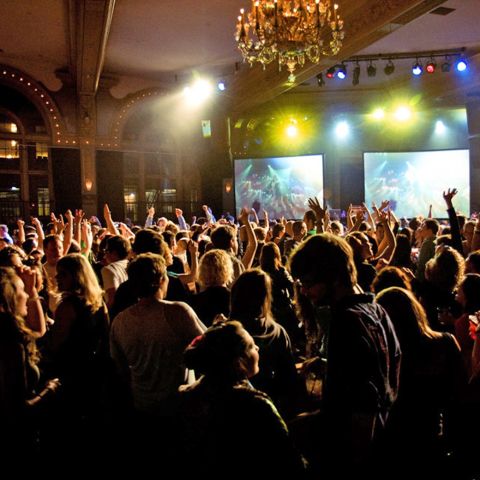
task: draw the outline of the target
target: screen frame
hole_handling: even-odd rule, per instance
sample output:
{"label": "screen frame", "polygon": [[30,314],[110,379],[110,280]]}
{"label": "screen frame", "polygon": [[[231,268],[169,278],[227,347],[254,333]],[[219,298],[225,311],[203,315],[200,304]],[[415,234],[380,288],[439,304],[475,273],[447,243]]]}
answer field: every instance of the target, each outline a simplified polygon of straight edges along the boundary
{"label": "screen frame", "polygon": [[[468,147],[462,148],[457,147],[457,148],[436,149],[414,150],[368,150],[362,151],[363,175],[363,198],[366,203],[365,174],[365,154],[372,153],[384,153],[388,154],[393,153],[421,153],[438,152],[461,151],[467,151],[469,158],[468,166],[469,188],[469,212],[468,216],[472,215],[472,177],[471,154],[471,149]],[[448,219],[448,215],[444,217],[434,217],[443,220]]]}
{"label": "screen frame", "polygon": [[[322,188],[325,193],[325,182],[326,160],[326,154],[321,152],[318,153],[310,153],[298,155],[278,155],[258,156],[254,157],[250,156],[240,157],[233,158],[233,165],[232,163],[233,171],[233,202],[234,206],[235,216],[237,216],[239,212],[237,212],[236,177],[235,161],[239,160],[251,160],[253,161],[258,160],[277,159],[300,157],[305,157],[322,156]],[[300,219],[291,219],[287,218],[286,220],[302,220]],[[324,197],[319,201],[324,202]]]}

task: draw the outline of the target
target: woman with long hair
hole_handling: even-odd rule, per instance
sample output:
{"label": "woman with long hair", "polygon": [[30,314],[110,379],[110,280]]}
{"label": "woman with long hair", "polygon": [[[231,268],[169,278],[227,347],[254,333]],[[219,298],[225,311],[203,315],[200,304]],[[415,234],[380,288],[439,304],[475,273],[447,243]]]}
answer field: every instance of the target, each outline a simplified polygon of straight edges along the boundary
{"label": "woman with long hair", "polygon": [[25,271],[20,278],[12,268],[0,267],[0,274],[0,446],[7,462],[10,454],[23,456],[33,452],[35,444],[35,430],[33,410],[58,387],[58,380],[48,382],[43,391],[38,389],[40,378],[40,371],[38,367],[39,355],[35,342],[38,336],[27,325],[25,320],[31,310],[43,318],[43,314],[38,295],[28,287],[33,283],[26,278],[34,274]]}
{"label": "woman with long hair", "polygon": [[235,468],[235,477],[274,478],[281,475],[290,478],[303,478],[304,468],[300,455],[295,451],[291,443],[286,426],[271,400],[266,394],[253,388],[249,381],[259,372],[259,350],[252,337],[238,321],[230,321],[213,326],[192,342],[185,352],[185,362],[188,368],[194,369],[199,379],[194,384],[180,388],[180,406],[179,410],[181,457],[190,459],[181,466],[196,475],[206,474],[211,478],[220,478],[228,471]]}
{"label": "woman with long hair", "polygon": [[244,327],[254,339],[260,350],[260,372],[251,380],[254,387],[265,392],[270,395],[282,413],[288,416],[294,413],[301,393],[299,379],[296,371],[291,342],[288,334],[284,328],[275,321],[271,311],[272,294],[271,289],[271,281],[268,275],[259,269],[253,269],[242,273],[232,286],[231,297],[230,319],[240,321]]}
{"label": "woman with long hair", "polygon": [[[92,435],[92,428],[100,427],[102,416],[105,412],[107,373],[109,369],[109,323],[108,312],[103,299],[103,292],[92,267],[83,255],[75,253],[64,256],[57,263],[56,279],[61,299],[54,316],[54,324],[49,332],[47,369],[60,378],[63,386],[57,411],[57,422],[53,425],[54,429],[51,439],[59,449],[65,448],[64,436],[79,443],[88,436]],[[63,439],[60,445],[58,439]]]}
{"label": "woman with long hair", "polygon": [[219,314],[228,315],[229,311],[230,297],[230,292],[226,285],[231,284],[233,276],[233,266],[229,255],[226,251],[218,249],[212,249],[203,255],[200,260],[198,280],[201,287],[201,292],[190,297],[189,302],[192,307],[199,317],[202,322],[208,327],[212,325],[214,318]]}
{"label": "woman with long hair", "polygon": [[276,321],[285,327],[294,345],[294,349],[302,347],[302,351],[305,341],[303,332],[296,314],[293,301],[294,295],[294,283],[292,278],[289,273],[282,264],[282,258],[278,245],[272,242],[264,244],[260,257],[260,269],[270,276],[272,291],[272,303],[271,307],[272,313]]}
{"label": "woman with long hair", "polygon": [[466,384],[466,374],[458,344],[454,336],[448,333],[434,331],[429,325],[424,308],[410,291],[396,287],[391,287],[379,293],[375,300],[388,312],[396,331],[402,352],[399,395],[389,416],[386,442],[387,454],[395,456],[398,465],[407,468],[409,472],[414,465],[417,475],[421,464],[426,468],[425,474],[432,474],[432,469],[439,465],[442,458],[445,453],[443,449],[452,438],[449,434],[453,431],[455,416],[462,391]]}

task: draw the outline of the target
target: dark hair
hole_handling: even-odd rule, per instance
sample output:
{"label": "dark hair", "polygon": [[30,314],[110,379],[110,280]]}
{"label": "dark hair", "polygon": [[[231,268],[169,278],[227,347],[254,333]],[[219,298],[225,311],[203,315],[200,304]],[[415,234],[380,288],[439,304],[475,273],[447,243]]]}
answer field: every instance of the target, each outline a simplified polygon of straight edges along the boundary
{"label": "dark hair", "polygon": [[165,259],[160,254],[145,253],[138,256],[128,265],[127,270],[129,280],[132,284],[136,294],[138,297],[143,298],[154,295],[160,287],[162,282],[167,278]]}
{"label": "dark hair", "polygon": [[242,371],[237,366],[237,361],[244,355],[247,345],[246,343],[245,332],[241,323],[237,321],[230,321],[218,324],[210,328],[202,335],[196,338],[187,348],[184,353],[184,360],[187,368],[194,369],[197,374],[202,374],[208,377],[214,377],[222,379],[235,381],[243,378]]}
{"label": "dark hair", "polygon": [[49,244],[57,240],[61,242],[60,236],[55,234],[50,234],[46,236],[43,242],[43,245],[44,251],[47,249]]}
{"label": "dark hair", "polygon": [[106,248],[110,253],[116,253],[120,260],[127,258],[129,252],[131,248],[129,241],[122,237],[118,235],[114,235],[107,239]]}
{"label": "dark hair", "polygon": [[295,279],[314,281],[320,283],[331,283],[338,282],[347,287],[353,287],[357,282],[357,273],[353,259],[353,252],[351,248],[345,240],[332,234],[326,233],[312,236],[302,243],[293,253],[290,258],[289,265],[292,275]]}
{"label": "dark hair", "polygon": [[282,223],[278,223],[274,225],[273,224],[272,233],[272,238],[278,238],[281,232],[285,232],[285,225],[282,224]]}
{"label": "dark hair", "polygon": [[384,268],[379,272],[377,274],[372,284],[372,288],[374,293],[378,293],[390,287],[398,287],[403,288],[410,291],[412,290],[410,281],[405,273],[400,269],[393,266],[389,266]]}
{"label": "dark hair", "polygon": [[459,286],[463,291],[465,298],[466,302],[465,309],[466,312],[472,314],[479,310],[480,310],[480,274],[470,273],[465,275],[463,280]]}
{"label": "dark hair", "polygon": [[[314,211],[312,210],[307,210],[306,212],[305,210],[304,216],[303,218],[305,222],[313,222],[315,225],[316,221],[316,215]],[[308,229],[308,224],[307,227]]]}
{"label": "dark hair", "polygon": [[466,262],[467,260],[468,264],[472,266],[474,270],[475,271],[470,273],[480,273],[480,250],[477,250],[472,252],[468,255]]}
{"label": "dark hair", "polygon": [[34,238],[27,238],[22,244],[22,248],[26,254],[30,254],[30,252],[37,248],[38,244],[37,240]]}
{"label": "dark hair", "polygon": [[281,255],[279,247],[273,242],[267,242],[263,247],[260,256],[260,266],[263,271],[269,273],[273,273],[278,270],[281,265]]}
{"label": "dark hair", "polygon": [[258,319],[264,319],[267,321],[273,321],[271,315],[271,281],[269,275],[258,269],[253,269],[244,272],[238,277],[232,286],[231,291],[231,318],[241,321],[249,331],[252,331],[250,322],[254,323]]}
{"label": "dark hair", "polygon": [[231,242],[235,236],[235,232],[234,228],[228,225],[221,225],[215,228],[211,234],[211,240],[215,248],[217,248],[225,250],[229,250],[231,247]]}
{"label": "dark hair", "polygon": [[376,302],[385,308],[393,324],[402,349],[404,351],[415,349],[418,342],[422,337],[435,338],[441,335],[430,328],[424,308],[410,291],[396,287],[391,287],[379,293],[376,298]]}
{"label": "dark hair", "polygon": [[401,234],[396,235],[396,245],[392,259],[391,265],[399,267],[405,267],[409,268],[412,266],[411,255],[411,245],[410,240],[407,235]]}
{"label": "dark hair", "polygon": [[438,221],[435,219],[434,219],[429,218],[424,220],[425,227],[430,230],[431,230],[434,235],[435,235],[438,233],[440,225]]}
{"label": "dark hair", "polygon": [[176,241],[176,237],[173,232],[169,231],[165,231],[161,233],[163,239],[167,244],[170,248],[172,247],[174,238]]}
{"label": "dark hair", "polygon": [[13,267],[14,265],[12,261],[12,257],[16,255],[23,261],[26,257],[23,251],[18,247],[14,245],[6,245],[0,252],[0,266],[5,267]]}
{"label": "dark hair", "polygon": [[158,233],[150,229],[141,230],[136,234],[134,242],[132,246],[133,251],[138,255],[144,253],[153,253],[161,255],[164,255],[167,246],[160,233]]}

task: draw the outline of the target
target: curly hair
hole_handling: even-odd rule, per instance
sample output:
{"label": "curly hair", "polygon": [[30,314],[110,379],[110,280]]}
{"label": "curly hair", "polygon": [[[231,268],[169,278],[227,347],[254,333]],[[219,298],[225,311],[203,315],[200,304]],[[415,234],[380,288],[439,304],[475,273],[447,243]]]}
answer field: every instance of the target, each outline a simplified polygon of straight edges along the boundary
{"label": "curly hair", "polygon": [[204,287],[220,286],[230,283],[234,275],[232,262],[230,256],[226,251],[218,249],[213,249],[205,253],[201,258],[199,268],[199,282]]}

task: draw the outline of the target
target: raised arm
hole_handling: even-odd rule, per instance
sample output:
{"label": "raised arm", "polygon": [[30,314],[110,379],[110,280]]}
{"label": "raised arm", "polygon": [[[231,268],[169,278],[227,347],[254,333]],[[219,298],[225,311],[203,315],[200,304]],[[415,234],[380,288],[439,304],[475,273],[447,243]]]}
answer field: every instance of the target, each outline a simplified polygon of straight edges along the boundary
{"label": "raised arm", "polygon": [[354,223],[352,219],[352,204],[350,204],[347,209],[347,219],[346,217],[347,223],[347,230],[350,232],[354,225]]}
{"label": "raised arm", "polygon": [[84,220],[81,225],[81,253],[88,257],[93,243],[93,236],[90,223]]}
{"label": "raised arm", "polygon": [[46,332],[46,321],[37,288],[37,271],[29,268],[25,268],[16,273],[18,273],[24,284],[25,293],[28,295],[26,324],[34,333],[36,337],[42,337]]}
{"label": "raised arm", "polygon": [[45,236],[42,226],[42,225],[39,219],[35,217],[31,217],[31,222],[34,227],[35,227],[38,238],[38,249],[43,251],[43,243]]}
{"label": "raised arm", "polygon": [[74,224],[73,229],[73,237],[76,242],[80,244],[81,240],[81,223],[83,219],[85,214],[82,209],[76,209],[75,212]]}
{"label": "raised arm", "polygon": [[20,245],[18,246],[22,246],[25,241],[25,231],[24,227],[25,223],[22,219],[18,219],[16,223],[17,223],[18,232],[17,237],[17,243]]}
{"label": "raised arm", "polygon": [[446,203],[449,220],[451,231],[452,246],[463,256],[463,246],[458,222],[458,218],[453,205],[452,199],[459,191],[455,188],[443,192],[443,197]]}
{"label": "raised arm", "polygon": [[177,219],[178,224],[181,230],[188,230],[186,222],[184,217],[183,216],[183,212],[181,209],[177,208],[175,208],[175,212]]}
{"label": "raised arm", "polygon": [[202,208],[205,214],[207,220],[207,224],[210,226],[214,224],[215,223],[215,219],[214,218],[211,209],[207,206],[209,205],[203,205]]}
{"label": "raised arm", "polygon": [[247,236],[248,241],[246,249],[242,258],[242,264],[244,265],[245,269],[249,269],[251,267],[255,254],[258,242],[251,225],[249,221],[249,214],[246,209],[242,209],[240,213],[239,220],[241,224],[245,225]]}
{"label": "raised arm", "polygon": [[71,210],[67,210],[65,214],[65,218],[67,219],[67,223],[65,225],[64,231],[63,246],[63,250],[65,255],[68,254],[69,249],[72,242],[73,234],[73,228],[74,218],[72,213]]}
{"label": "raised arm", "polygon": [[268,234],[270,227],[269,216],[267,211],[265,210],[263,210],[264,218],[264,228],[267,233]]}
{"label": "raised arm", "polygon": [[131,230],[125,223],[121,222],[120,221],[119,226],[120,232],[122,237],[126,238],[128,240],[133,240],[135,237],[135,235]]}
{"label": "raised arm", "polygon": [[179,273],[178,277],[184,285],[191,283],[196,282],[197,278],[198,266],[198,245],[194,240],[189,240],[188,243],[187,248],[190,254],[190,273],[180,274]]}
{"label": "raised arm", "polygon": [[107,230],[113,235],[119,235],[119,233],[113,222],[110,209],[109,208],[107,202],[106,204],[105,202],[103,211],[105,220],[106,222]]}
{"label": "raised arm", "polygon": [[363,202],[362,204],[363,208],[363,212],[367,215],[367,221],[370,226],[371,231],[374,232],[376,231],[376,222],[375,222],[371,213],[366,204],[366,203]]}
{"label": "raised arm", "polygon": [[254,216],[254,220],[253,220],[258,227],[259,225],[259,220],[258,215],[255,209],[253,207],[250,212],[250,214]]}
{"label": "raised arm", "polygon": [[382,260],[388,265],[392,259],[396,246],[396,240],[390,225],[389,213],[381,212],[380,215],[380,222],[384,228],[384,236],[378,248],[379,253],[376,258],[377,261]]}
{"label": "raised arm", "polygon": [[321,207],[319,201],[316,197],[308,198],[308,205],[311,210],[315,213],[316,219],[316,234],[324,233],[325,229],[324,226],[324,222],[326,214],[326,209]]}
{"label": "raised arm", "polygon": [[151,227],[152,226],[154,222],[155,209],[152,205],[147,211],[147,215],[145,223],[145,228]]}

